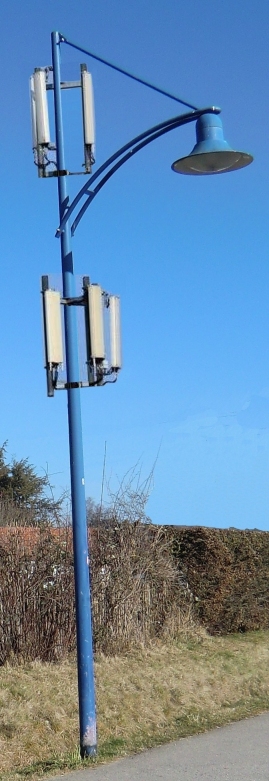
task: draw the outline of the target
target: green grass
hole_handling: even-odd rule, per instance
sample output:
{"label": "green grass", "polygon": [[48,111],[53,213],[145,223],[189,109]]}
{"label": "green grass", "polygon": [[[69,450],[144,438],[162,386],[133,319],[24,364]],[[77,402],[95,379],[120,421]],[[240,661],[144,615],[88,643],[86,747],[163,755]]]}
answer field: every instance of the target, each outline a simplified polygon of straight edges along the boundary
{"label": "green grass", "polygon": [[201,633],[189,638],[167,643],[152,644],[150,648],[136,648],[119,657],[101,657],[96,660],[96,676],[98,715],[98,757],[81,761],[77,747],[78,735],[76,666],[74,660],[55,665],[36,663],[18,667],[6,666],[0,669],[0,781],[32,781],[89,765],[93,766],[186,736],[200,733],[219,726],[269,710],[269,631],[213,638]]}

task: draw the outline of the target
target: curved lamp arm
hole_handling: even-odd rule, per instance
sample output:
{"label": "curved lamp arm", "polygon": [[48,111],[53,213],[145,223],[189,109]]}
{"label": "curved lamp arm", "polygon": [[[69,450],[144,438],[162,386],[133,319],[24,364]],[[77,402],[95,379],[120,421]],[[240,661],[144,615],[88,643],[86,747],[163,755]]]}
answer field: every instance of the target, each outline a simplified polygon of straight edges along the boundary
{"label": "curved lamp arm", "polygon": [[[216,114],[220,114],[220,109],[215,107],[211,107],[189,112],[167,120],[151,128],[133,139],[117,151],[103,163],[81,189],[66,211],[56,232],[56,236],[59,237],[63,231],[72,213],[83,196],[88,194],[89,196],[77,216],[72,226],[72,235],[73,235],[80,220],[93,199],[109,178],[129,159],[137,152],[149,143],[164,134],[180,126],[196,120],[204,114],[209,113]],[[89,189],[95,180],[118,158],[121,158],[102,179],[93,191],[89,192]]]}

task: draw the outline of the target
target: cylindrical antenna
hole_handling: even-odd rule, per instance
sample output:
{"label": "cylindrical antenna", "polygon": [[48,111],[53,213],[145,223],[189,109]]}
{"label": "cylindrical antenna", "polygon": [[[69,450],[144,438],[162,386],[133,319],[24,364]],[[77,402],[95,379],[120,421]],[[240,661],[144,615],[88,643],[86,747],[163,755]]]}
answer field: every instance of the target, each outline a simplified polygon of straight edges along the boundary
{"label": "cylindrical antenna", "polygon": [[46,73],[44,69],[39,68],[34,71],[33,79],[35,106],[36,128],[37,144],[43,146],[48,146],[50,143],[50,136],[49,121],[48,108],[46,84]]}
{"label": "cylindrical antenna", "polygon": [[94,109],[93,88],[91,74],[87,71],[87,67],[84,63],[81,67],[81,80],[82,102],[83,123],[84,141],[85,167],[86,172],[90,172],[94,154],[95,134]]}
{"label": "cylindrical antenna", "polygon": [[32,131],[32,145],[33,149],[37,149],[37,138],[36,117],[36,104],[35,99],[34,82],[34,78],[32,75],[30,78],[30,101],[31,109]]}
{"label": "cylindrical antenna", "polygon": [[110,327],[110,356],[111,368],[116,371],[120,369],[122,365],[121,346],[120,312],[120,300],[119,296],[114,295],[110,295],[109,298]]}
{"label": "cylindrical antenna", "polygon": [[50,289],[43,290],[43,304],[45,341],[46,355],[46,365],[50,368],[55,365],[63,364],[63,342],[62,333],[61,310],[61,300],[60,293]]}
{"label": "cylindrical antenna", "polygon": [[102,288],[96,284],[91,284],[87,287],[88,299],[88,309],[89,339],[89,354],[88,359],[94,359],[97,361],[103,361],[105,357],[104,332],[104,322],[103,303]]}

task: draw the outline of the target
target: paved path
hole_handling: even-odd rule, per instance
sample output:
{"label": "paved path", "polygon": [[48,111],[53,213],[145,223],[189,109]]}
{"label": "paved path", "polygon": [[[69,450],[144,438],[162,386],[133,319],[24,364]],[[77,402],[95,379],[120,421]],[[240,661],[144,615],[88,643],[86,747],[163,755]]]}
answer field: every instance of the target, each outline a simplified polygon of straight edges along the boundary
{"label": "paved path", "polygon": [[[64,776],[64,781],[269,781],[269,712],[262,715],[226,726],[201,735],[184,738],[172,743],[146,751],[129,758],[120,759],[106,765],[73,772]],[[59,780],[63,781],[63,776],[54,777],[53,781]]]}

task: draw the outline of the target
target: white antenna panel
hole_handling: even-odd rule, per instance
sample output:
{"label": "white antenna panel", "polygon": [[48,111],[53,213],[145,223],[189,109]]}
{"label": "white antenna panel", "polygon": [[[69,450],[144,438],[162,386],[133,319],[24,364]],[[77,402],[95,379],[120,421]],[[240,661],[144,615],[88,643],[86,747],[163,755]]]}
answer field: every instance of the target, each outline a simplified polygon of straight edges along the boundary
{"label": "white antenna panel", "polygon": [[109,300],[110,326],[110,357],[111,367],[115,370],[120,369],[122,365],[121,346],[120,312],[120,300],[119,296],[114,295],[110,295]]}
{"label": "white antenna panel", "polygon": [[31,76],[30,81],[30,101],[31,109],[32,131],[32,145],[33,149],[37,149],[37,140],[36,119],[36,106],[35,102],[34,83],[34,78],[35,77]]}
{"label": "white antenna panel", "polygon": [[44,291],[43,295],[44,307],[44,324],[45,334],[46,356],[47,364],[54,364],[58,365],[63,363],[63,345],[62,332],[61,309],[61,297],[59,292],[48,289]]}
{"label": "white antenna panel", "polygon": [[93,91],[92,77],[90,73],[85,69],[84,70],[85,66],[82,66],[81,73],[82,104],[83,108],[83,118],[84,140],[85,145],[89,145],[93,147],[95,140],[94,106]]}
{"label": "white antenna panel", "polygon": [[104,335],[103,301],[102,288],[96,284],[90,284],[87,289],[88,293],[88,308],[89,318],[90,340],[90,357],[99,360],[104,360],[105,356]]}
{"label": "white antenna panel", "polygon": [[33,80],[35,107],[36,134],[37,144],[47,146],[50,142],[50,136],[49,121],[48,108],[46,84],[46,75],[45,70],[37,69],[34,73]]}

